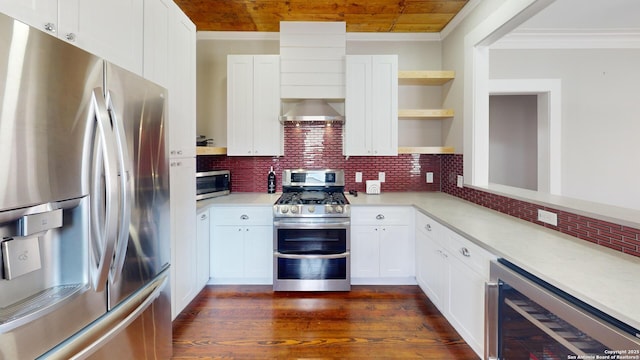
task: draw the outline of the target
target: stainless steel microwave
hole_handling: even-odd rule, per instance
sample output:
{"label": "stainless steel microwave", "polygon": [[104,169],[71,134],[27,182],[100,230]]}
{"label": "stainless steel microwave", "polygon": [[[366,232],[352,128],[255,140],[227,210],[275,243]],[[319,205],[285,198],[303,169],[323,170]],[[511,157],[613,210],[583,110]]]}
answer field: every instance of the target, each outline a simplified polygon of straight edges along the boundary
{"label": "stainless steel microwave", "polygon": [[231,185],[230,176],[230,171],[226,170],[219,170],[217,171],[200,172],[196,173],[196,200],[201,200],[210,198],[229,194]]}

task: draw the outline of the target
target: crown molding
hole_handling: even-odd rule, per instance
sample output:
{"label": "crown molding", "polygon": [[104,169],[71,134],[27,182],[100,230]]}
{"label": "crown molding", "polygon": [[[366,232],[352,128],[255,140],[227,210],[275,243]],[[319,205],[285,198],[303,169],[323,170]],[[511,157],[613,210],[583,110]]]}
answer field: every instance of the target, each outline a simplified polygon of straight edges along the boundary
{"label": "crown molding", "polygon": [[280,37],[279,32],[268,32],[246,31],[197,31],[196,38],[198,40],[272,40],[279,41]]}
{"label": "crown molding", "polygon": [[640,28],[636,29],[528,29],[517,30],[503,37],[503,38],[491,45],[491,49],[635,49],[640,48]]}

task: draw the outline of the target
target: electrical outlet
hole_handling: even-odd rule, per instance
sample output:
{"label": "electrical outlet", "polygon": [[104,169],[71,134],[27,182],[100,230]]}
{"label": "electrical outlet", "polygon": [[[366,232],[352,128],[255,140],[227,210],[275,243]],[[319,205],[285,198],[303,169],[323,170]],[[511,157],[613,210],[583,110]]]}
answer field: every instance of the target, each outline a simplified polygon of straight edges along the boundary
{"label": "electrical outlet", "polygon": [[461,175],[457,175],[457,187],[462,188],[463,188],[463,176]]}
{"label": "electrical outlet", "polygon": [[433,183],[433,172],[427,172],[426,175],[426,183]]}
{"label": "electrical outlet", "polygon": [[356,172],[355,175],[355,182],[357,183],[361,183],[362,181],[362,172]]}
{"label": "electrical outlet", "polygon": [[539,221],[555,226],[557,226],[557,214],[552,212],[547,211],[540,209],[538,209],[538,221]]}
{"label": "electrical outlet", "polygon": [[378,180],[381,182],[385,182],[385,172],[379,172],[378,175]]}

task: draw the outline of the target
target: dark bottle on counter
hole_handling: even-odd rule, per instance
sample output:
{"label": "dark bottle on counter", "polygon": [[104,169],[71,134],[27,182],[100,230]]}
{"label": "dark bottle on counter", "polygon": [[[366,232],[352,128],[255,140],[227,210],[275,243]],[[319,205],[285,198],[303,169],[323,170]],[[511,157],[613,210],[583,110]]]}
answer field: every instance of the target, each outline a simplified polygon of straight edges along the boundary
{"label": "dark bottle on counter", "polygon": [[276,176],[273,170],[273,167],[271,166],[268,176],[268,193],[270,193],[271,194],[276,192]]}

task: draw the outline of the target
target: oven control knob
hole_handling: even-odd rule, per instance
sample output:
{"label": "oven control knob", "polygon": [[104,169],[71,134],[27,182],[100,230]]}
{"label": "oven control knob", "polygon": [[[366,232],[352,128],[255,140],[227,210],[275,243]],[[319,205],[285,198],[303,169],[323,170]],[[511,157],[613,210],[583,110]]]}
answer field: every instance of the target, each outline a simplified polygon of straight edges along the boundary
{"label": "oven control knob", "polygon": [[326,206],[325,210],[327,214],[333,213],[334,208],[332,207],[334,206]]}
{"label": "oven control knob", "polygon": [[281,213],[287,213],[289,209],[288,208],[287,206],[282,206],[280,207]]}
{"label": "oven control knob", "polygon": [[291,211],[291,213],[297,213],[298,211],[298,207],[294,205],[292,205],[290,209]]}
{"label": "oven control knob", "polygon": [[307,208],[309,213],[314,213],[315,211],[315,206],[308,206],[308,208]]}
{"label": "oven control knob", "polygon": [[338,213],[342,213],[343,211],[343,207],[339,205],[335,207],[335,212]]}

